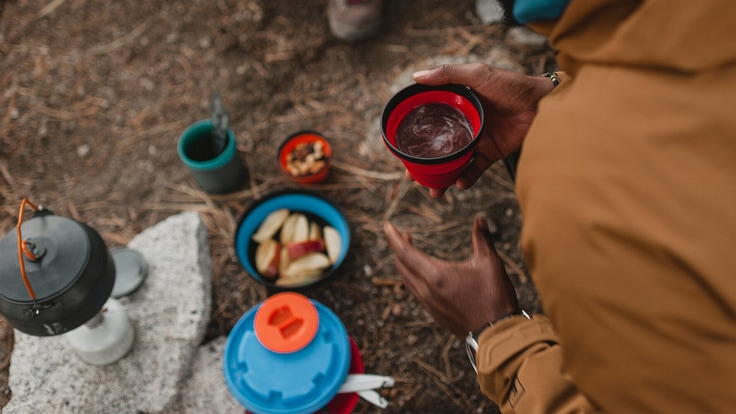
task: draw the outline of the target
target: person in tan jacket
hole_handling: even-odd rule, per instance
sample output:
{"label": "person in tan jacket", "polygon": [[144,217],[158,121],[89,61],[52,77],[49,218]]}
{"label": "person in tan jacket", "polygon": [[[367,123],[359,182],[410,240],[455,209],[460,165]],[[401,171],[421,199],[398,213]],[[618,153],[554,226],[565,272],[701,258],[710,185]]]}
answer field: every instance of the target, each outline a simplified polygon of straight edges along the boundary
{"label": "person in tan jacket", "polygon": [[[715,413],[736,412],[736,253],[736,41],[736,5],[730,0],[687,1],[681,0],[551,0],[564,5],[557,14],[523,22],[548,37],[562,71],[555,78],[527,76],[480,64],[446,65],[414,74],[416,82],[428,84],[460,83],[471,87],[483,98],[487,122],[477,158],[456,186],[469,189],[491,164],[521,150],[515,185],[523,218],[521,248],[546,315],[521,316],[514,289],[495,250],[484,218],[476,218],[472,233],[474,255],[464,262],[445,262],[418,251],[392,224],[386,222],[385,231],[396,258],[396,266],[406,285],[439,324],[462,338],[474,331],[478,337],[477,368],[480,387],[504,412],[644,412]],[[429,190],[434,197],[442,196],[442,190]]]}

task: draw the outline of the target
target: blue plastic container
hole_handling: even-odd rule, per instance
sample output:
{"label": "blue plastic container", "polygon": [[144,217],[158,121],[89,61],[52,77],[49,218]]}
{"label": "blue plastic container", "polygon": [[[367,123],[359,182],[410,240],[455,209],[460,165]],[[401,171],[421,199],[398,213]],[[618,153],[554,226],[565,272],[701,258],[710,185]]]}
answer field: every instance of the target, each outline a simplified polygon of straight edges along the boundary
{"label": "blue plastic container", "polygon": [[227,386],[237,401],[250,412],[268,414],[317,413],[334,398],[347,376],[351,361],[351,349],[348,334],[340,319],[328,308],[316,301],[310,300],[316,309],[318,317],[318,326],[313,338],[306,346],[293,352],[275,352],[266,347],[259,339],[255,327],[256,314],[265,302],[260,304],[246,312],[236,324],[228,337],[224,353],[224,374]]}

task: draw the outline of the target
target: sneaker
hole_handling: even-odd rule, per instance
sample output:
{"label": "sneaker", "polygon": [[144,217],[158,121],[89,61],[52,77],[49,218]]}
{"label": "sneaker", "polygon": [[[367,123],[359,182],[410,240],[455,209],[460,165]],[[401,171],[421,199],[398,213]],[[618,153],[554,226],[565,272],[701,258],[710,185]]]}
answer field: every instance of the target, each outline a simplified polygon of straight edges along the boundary
{"label": "sneaker", "polygon": [[342,40],[353,42],[362,40],[376,33],[381,23],[382,4],[382,0],[329,0],[327,11],[327,15],[330,29],[334,36]]}

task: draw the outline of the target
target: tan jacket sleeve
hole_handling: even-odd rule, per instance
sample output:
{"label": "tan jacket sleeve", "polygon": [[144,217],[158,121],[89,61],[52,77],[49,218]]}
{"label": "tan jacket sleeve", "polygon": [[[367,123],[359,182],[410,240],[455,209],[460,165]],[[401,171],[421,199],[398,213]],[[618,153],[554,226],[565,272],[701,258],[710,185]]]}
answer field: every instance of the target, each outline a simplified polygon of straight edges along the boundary
{"label": "tan jacket sleeve", "polygon": [[548,318],[542,315],[538,315],[529,320],[523,317],[516,317],[505,320],[484,331],[479,338],[479,349],[477,353],[478,377],[481,389],[488,397],[498,404],[502,412],[507,413],[517,412],[524,413],[589,412],[594,411],[593,406],[578,390],[565,370],[559,341]]}

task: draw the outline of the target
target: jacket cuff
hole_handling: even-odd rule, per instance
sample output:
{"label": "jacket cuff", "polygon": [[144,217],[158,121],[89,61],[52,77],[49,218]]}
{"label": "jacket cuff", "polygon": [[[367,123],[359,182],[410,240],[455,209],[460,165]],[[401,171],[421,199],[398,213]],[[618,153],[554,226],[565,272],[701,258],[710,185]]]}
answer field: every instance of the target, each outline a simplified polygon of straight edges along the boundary
{"label": "jacket cuff", "polygon": [[510,391],[519,368],[527,356],[560,342],[549,320],[545,315],[536,315],[531,319],[516,317],[507,319],[483,331],[478,339],[479,347],[476,357],[479,383],[483,392],[498,404]]}

